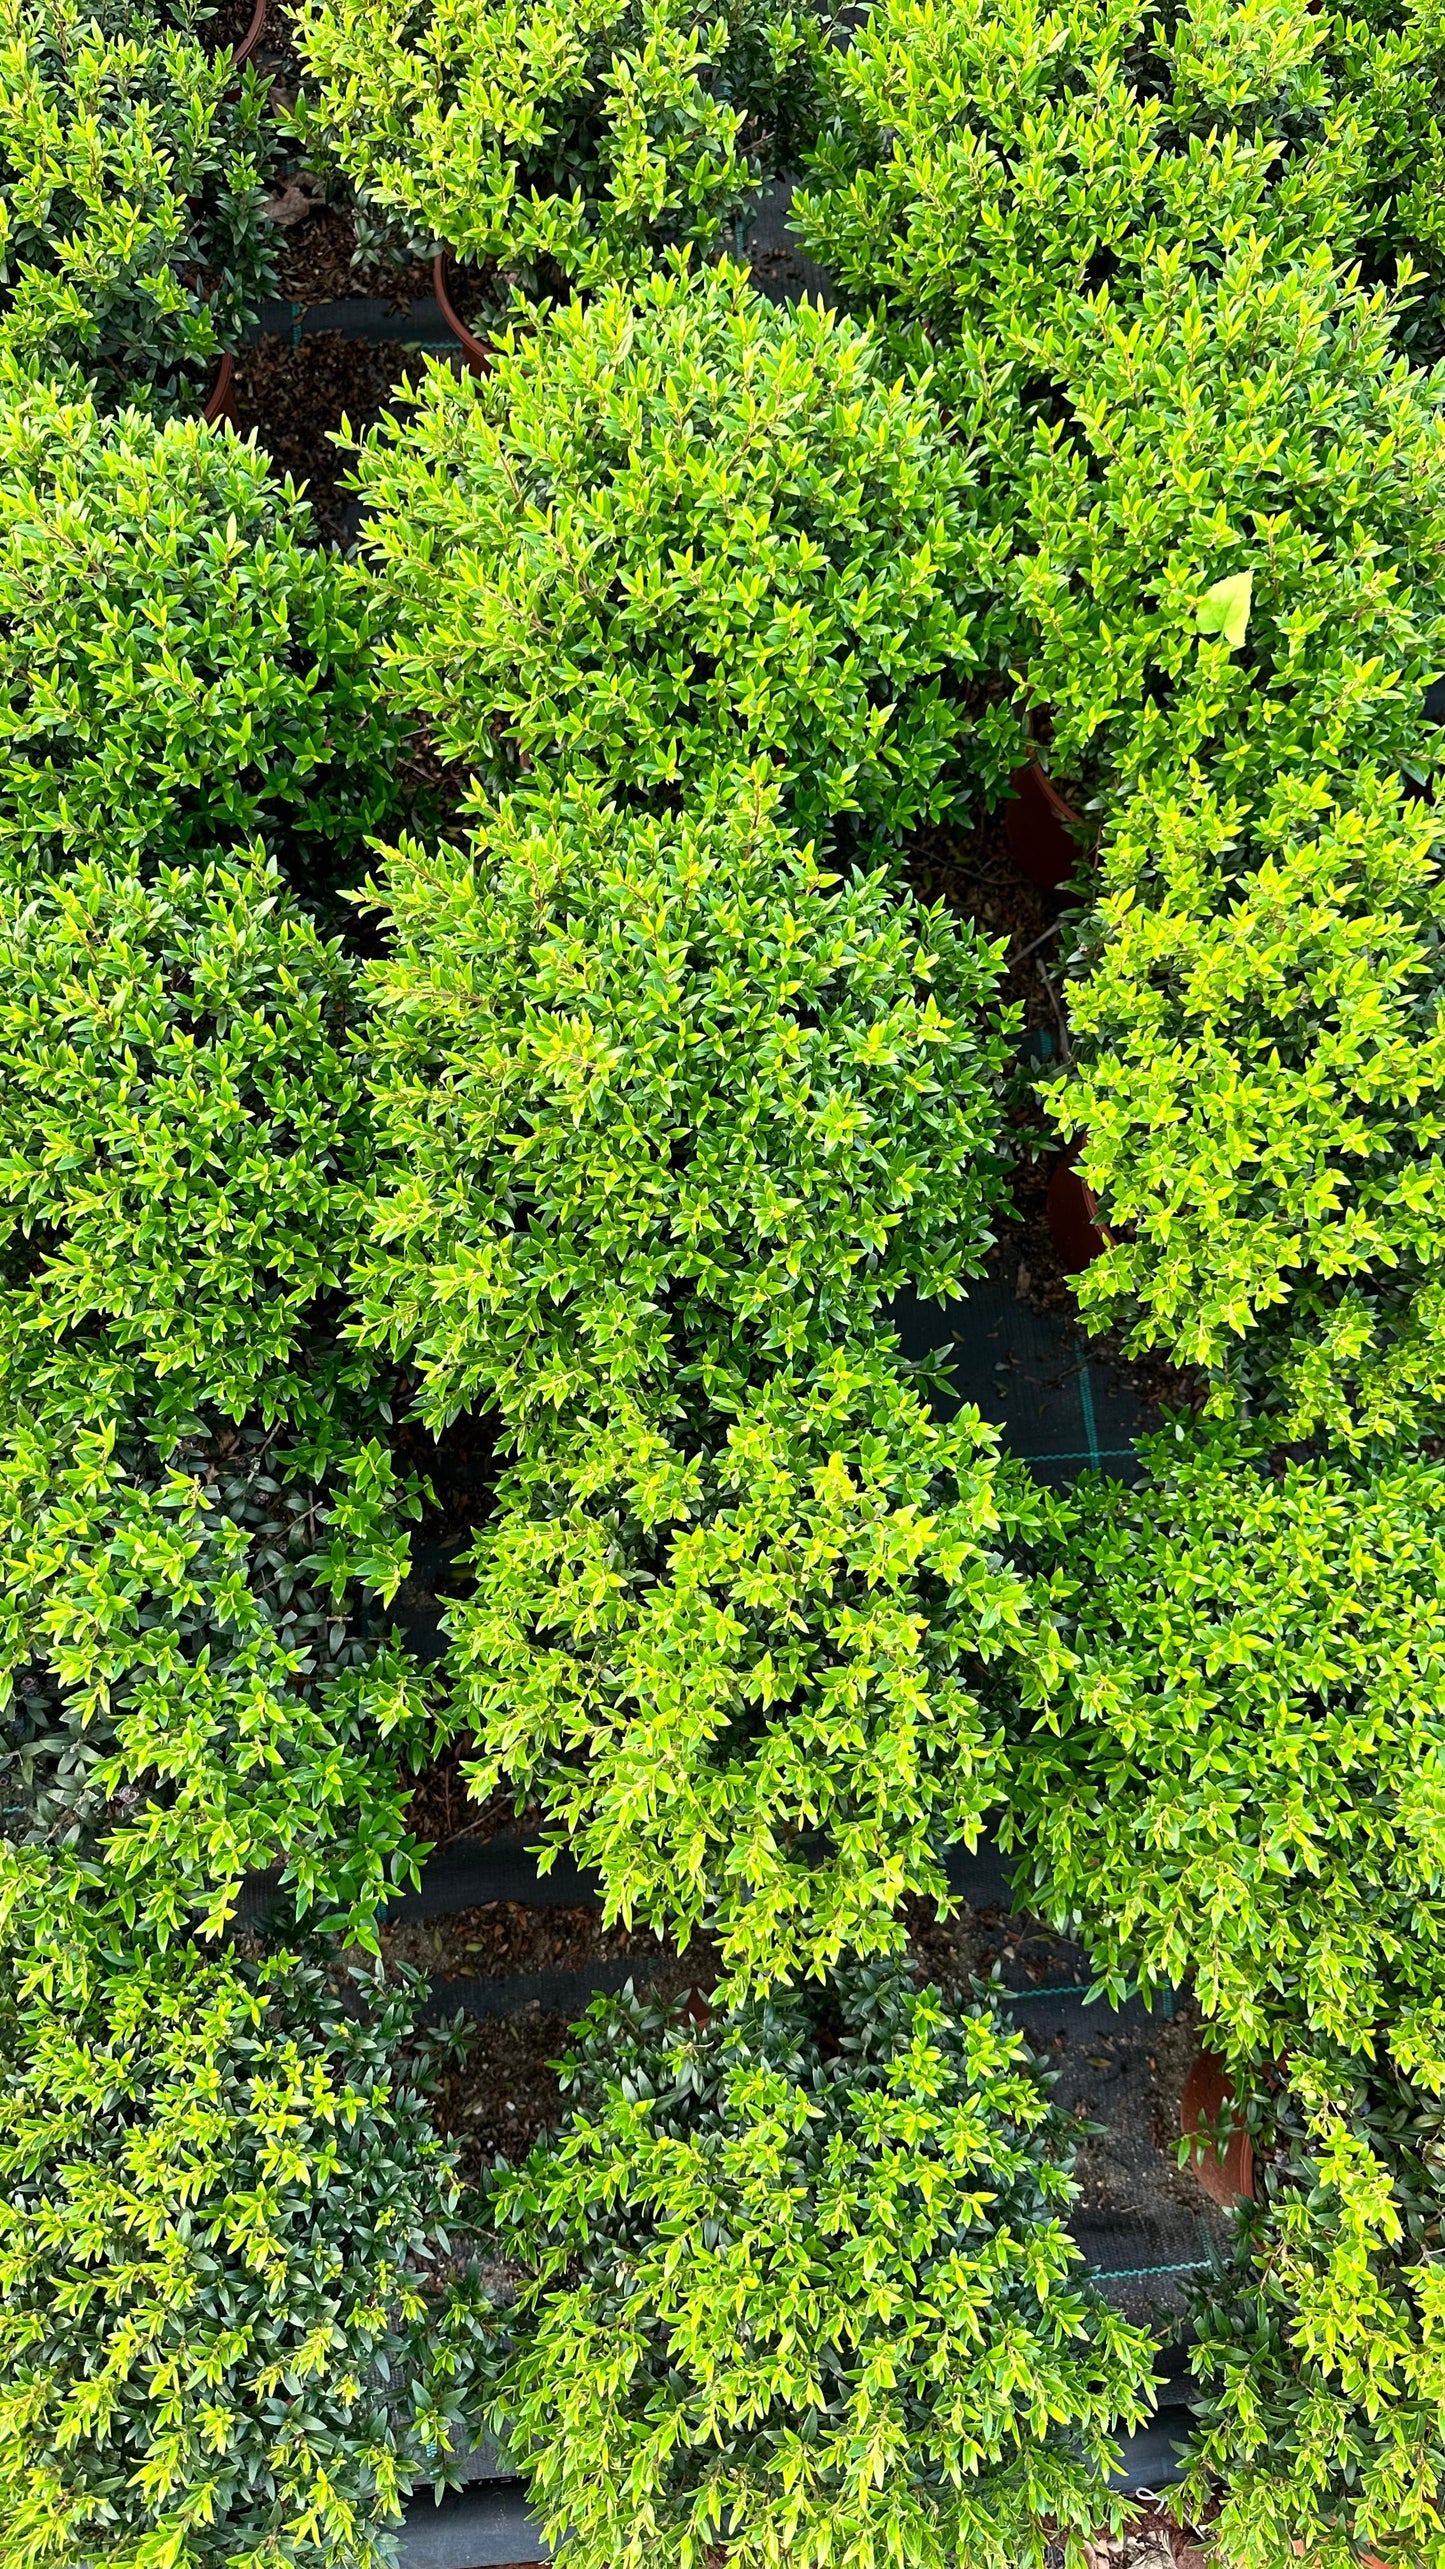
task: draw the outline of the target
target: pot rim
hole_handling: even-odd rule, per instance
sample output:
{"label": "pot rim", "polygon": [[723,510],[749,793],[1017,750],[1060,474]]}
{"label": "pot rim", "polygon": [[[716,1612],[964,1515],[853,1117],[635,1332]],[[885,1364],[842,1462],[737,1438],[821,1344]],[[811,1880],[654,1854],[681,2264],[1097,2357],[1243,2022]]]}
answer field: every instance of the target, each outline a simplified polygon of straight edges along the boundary
{"label": "pot rim", "polygon": [[251,22],[244,36],[232,50],[232,68],[239,71],[249,60],[259,43],[267,25],[269,9],[269,0],[256,0]]}
{"label": "pot rim", "polygon": [[234,356],[229,350],[221,353],[215,384],[200,414],[203,424],[214,427],[225,415],[232,391],[234,375]]}
{"label": "pot rim", "polygon": [[479,340],[457,313],[451,302],[447,289],[446,272],[448,253],[444,247],[433,253],[433,284],[435,296],[448,327],[459,342],[473,372],[480,375],[490,374],[491,369],[490,349],[487,343]]}

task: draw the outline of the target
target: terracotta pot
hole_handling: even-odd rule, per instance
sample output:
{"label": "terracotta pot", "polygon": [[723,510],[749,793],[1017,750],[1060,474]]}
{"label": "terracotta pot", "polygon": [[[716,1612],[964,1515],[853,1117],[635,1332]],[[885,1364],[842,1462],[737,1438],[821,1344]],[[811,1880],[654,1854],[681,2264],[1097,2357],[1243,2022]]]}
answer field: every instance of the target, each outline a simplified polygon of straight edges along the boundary
{"label": "terracotta pot", "polygon": [[446,283],[447,253],[439,250],[433,260],[433,281],[436,298],[448,327],[461,345],[471,371],[481,376],[490,373],[490,351],[487,344],[478,339],[456,312],[450,300]]}
{"label": "terracotta pot", "polygon": [[1236,2099],[1225,2063],[1216,2055],[1208,2052],[1200,2053],[1188,2075],[1181,2100],[1181,2129],[1190,2140],[1201,2134],[1190,2160],[1191,2170],[1207,2195],[1224,2209],[1255,2197],[1255,2166],[1253,2148],[1244,2124],[1233,2122],[1222,2158],[1206,2127],[1218,2128],[1221,2116],[1234,2110]]}
{"label": "terracotta pot", "polygon": [[234,361],[230,352],[222,354],[215,384],[201,414],[204,423],[213,426],[225,422],[233,428],[239,428],[239,420],[234,397]]}
{"label": "terracotta pot", "polygon": [[235,69],[240,70],[251,57],[259,44],[267,23],[269,6],[269,0],[256,0],[252,19],[245,35],[233,51],[232,61]]}
{"label": "terracotta pot", "polygon": [[1077,831],[1082,827],[1081,817],[1059,792],[1036,757],[1010,777],[1015,796],[1004,807],[1004,823],[1010,851],[1021,872],[1043,890],[1054,893],[1066,885],[1078,868],[1083,851]]}
{"label": "terracotta pot", "polygon": [[1098,1205],[1093,1193],[1082,1180],[1068,1156],[1057,1162],[1048,1187],[1046,1208],[1052,1242],[1061,1265],[1068,1274],[1082,1272],[1109,1244],[1108,1237],[1097,1221]]}

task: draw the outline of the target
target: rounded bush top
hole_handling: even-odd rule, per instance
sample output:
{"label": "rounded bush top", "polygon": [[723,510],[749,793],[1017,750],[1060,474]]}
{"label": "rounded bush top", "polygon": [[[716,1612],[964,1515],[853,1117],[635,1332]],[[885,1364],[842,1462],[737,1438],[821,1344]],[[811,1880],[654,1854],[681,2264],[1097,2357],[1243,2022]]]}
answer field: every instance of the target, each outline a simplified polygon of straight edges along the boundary
{"label": "rounded bush top", "polygon": [[947,803],[944,771],[964,743],[989,774],[1005,771],[958,695],[958,679],[978,658],[977,618],[997,585],[991,556],[976,533],[968,448],[922,393],[888,377],[867,331],[811,305],[773,308],[732,265],[692,274],[675,265],[633,292],[619,287],[502,341],[491,377],[477,385],[434,367],[413,415],[384,423],[362,451],[358,475],[369,513],[364,536],[396,629],[388,654],[396,688],[448,751],[495,786],[530,765],[604,777],[639,795],[674,799],[721,759],[768,758],[805,831],[846,810],[897,830]]}
{"label": "rounded bush top", "polygon": [[446,2475],[469,2377],[464,2296],[429,2292],[459,2195],[451,2157],[430,2124],[418,2075],[398,2074],[397,2049],[409,2031],[409,1993],[335,1982],[317,1957],[278,1952],[256,1964],[134,1941],[69,1867],[11,1853],[0,1859],[0,1908],[6,1959],[0,2013],[0,2379],[8,2420],[0,2441],[0,2507],[10,2559],[43,2549],[66,2561],[163,2559],[209,2569],[272,2552],[280,2523],[298,2569],[384,2569],[395,2553],[384,2532],[412,2480]]}
{"label": "rounded bush top", "polygon": [[317,1302],[340,1285],[346,1242],[345,1210],[364,1123],[358,1075],[343,1051],[349,967],[292,905],[261,855],[211,867],[163,871],[152,883],[93,864],[37,886],[0,882],[0,1238],[8,1274],[0,1298],[0,1373],[7,1375],[24,1348],[83,1336],[135,1354],[160,1379],[162,1401],[183,1416],[209,1401],[236,1419],[259,1400],[271,1418],[286,1412]]}
{"label": "rounded bush top", "polygon": [[669,244],[711,245],[762,174],[792,167],[815,120],[816,0],[497,0],[308,0],[296,14],[297,43],[316,93],[303,89],[300,111],[366,197],[405,219],[412,231],[549,287],[561,276],[590,289],[608,277],[641,270]]}
{"label": "rounded bush top", "polygon": [[1072,1667],[1018,1764],[1013,1803],[1034,1854],[1036,1895],[1060,1924],[1081,1925],[1097,1969],[1118,1985],[1192,1981],[1229,2050],[1288,2048],[1307,2032],[1366,2053],[1383,2026],[1402,2065],[1445,2065],[1445,1917],[1438,1848],[1445,1789],[1445,1471],[1435,1462],[1407,1461],[1371,1475],[1345,1464],[1295,1460],[1276,1476],[1264,1445],[1221,1427],[1152,1439],[1149,1480],[1133,1490],[1109,1482],[1083,1489],[1055,1566],[1075,1591]]}
{"label": "rounded bush top", "polygon": [[369,971],[366,1041],[378,1155],[368,1230],[354,1272],[362,1335],[417,1364],[426,1414],[438,1425],[472,1402],[497,1402],[510,1421],[560,1398],[609,1400],[716,1346],[773,1357],[821,1340],[907,1282],[936,1297],[980,1272],[1003,1183],[1001,1089],[1012,1017],[997,1001],[998,954],[972,930],[906,899],[883,873],[831,876],[778,825],[775,791],[759,773],[719,780],[686,818],[621,813],[594,792],[505,799],[469,851],[405,844],[390,857],[379,904],[389,918],[390,954]]}
{"label": "rounded bush top", "polygon": [[1020,2037],[986,2004],[950,2016],[935,1989],[915,1990],[907,1973],[852,1966],[805,1993],[696,2022],[624,1999],[597,2004],[562,2075],[574,2098],[570,2122],[495,2186],[493,2212],[503,2249],[524,2268],[502,2389],[510,2437],[550,2531],[582,2569],[640,2569],[660,2557],[701,2559],[726,2527],[726,2557],[746,2569],[785,2559],[807,2569],[864,2569],[881,2560],[1043,2569],[1048,2532],[1101,2530],[1122,2508],[1108,2493],[1113,2432],[1152,2404],[1152,2344],[1080,2278],[1081,2253],[1068,2235],[1073,2137]]}
{"label": "rounded bush top", "polygon": [[57,864],[96,852],[161,861],[265,831],[325,845],[327,861],[380,819],[390,796],[381,781],[391,739],[369,670],[366,603],[340,580],[340,565],[308,545],[309,511],[290,482],[277,483],[257,449],[194,421],[156,424],[133,411],[103,419],[89,398],[11,370],[0,385],[0,865]]}

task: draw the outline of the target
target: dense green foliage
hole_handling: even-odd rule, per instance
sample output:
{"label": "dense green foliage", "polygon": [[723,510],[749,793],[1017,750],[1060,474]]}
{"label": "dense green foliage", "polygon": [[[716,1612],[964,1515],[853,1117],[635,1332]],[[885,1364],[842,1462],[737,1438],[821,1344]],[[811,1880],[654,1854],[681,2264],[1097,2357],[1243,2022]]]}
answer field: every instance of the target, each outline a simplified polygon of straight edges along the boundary
{"label": "dense green foliage", "polygon": [[1445,2291],[1438,2251],[1445,2200],[1445,2138],[1441,2108],[1383,2067],[1355,2084],[1335,2066],[1301,2059],[1291,2070],[1294,2093],[1260,2093],[1250,2111],[1266,2170],[1264,2201],[1240,2216],[1234,2258],[1200,2292],[1194,2306],[1197,2417],[1191,2497],[1200,2503],[1223,2490],[1216,2532],[1221,2554],[1239,2569],[1354,2569],[1365,2551],[1419,2569],[1442,2569],[1445,2545],[1440,2508],[1440,2414],[1445,2392]]}
{"label": "dense green foliage", "polygon": [[1069,993],[1080,1067],[1049,1095],[1062,1129],[1086,1134],[1080,1165],[1104,1198],[1112,1245],[1080,1281],[1080,1302],[1092,1321],[1129,1323],[1131,1346],[1163,1345],[1177,1360],[1219,1368],[1218,1399],[1227,1403],[1240,1387],[1278,1411],[1280,1432],[1300,1438],[1324,1429],[1348,1440],[1408,1433],[1445,1399],[1445,1280],[1441,1146],[1445,1067],[1439,1016],[1439,811],[1430,802],[1407,800],[1360,772],[1343,811],[1308,778],[1284,777],[1255,807],[1162,782],[1131,801],[1111,838],[1106,888],[1089,939],[1093,967]]}
{"label": "dense green foliage", "polygon": [[[1019,458],[1012,572],[1026,700],[1049,716],[1051,766],[1114,808],[1133,789],[1204,771],[1214,792],[1254,803],[1287,774],[1349,799],[1353,779],[1432,765],[1435,735],[1422,714],[1422,692],[1445,666],[1445,427],[1440,384],[1411,371],[1393,339],[1390,302],[1342,284],[1325,249],[1276,275],[1258,238],[1246,241],[1203,283],[1161,256],[1127,307],[1102,294],[1072,312],[1067,330],[1041,334],[1040,359],[1068,397],[1065,417],[1037,428]],[[1202,632],[1199,608],[1217,580],[1249,578],[1244,639]],[[1105,851],[1105,889],[1119,882],[1112,851]]]}
{"label": "dense green foliage", "polygon": [[[1445,1467],[1408,1444],[1445,1415],[1438,756],[1423,697],[1445,671],[1445,382],[1417,362],[1442,339],[1445,1],[881,0],[846,30],[808,0],[299,0],[309,87],[294,124],[401,240],[442,239],[513,315],[482,381],[433,366],[414,403],[353,446],[364,539],[342,563],[253,449],[179,421],[256,289],[263,104],[187,0],[0,0],[0,2569],[383,2569],[395,2504],[487,2397],[575,2569],[1035,2569],[1119,2517],[1109,2437],[1150,2405],[1149,2344],[1077,2278],[1069,2125],[988,1991],[956,2018],[908,1973],[909,1897],[949,1904],[945,1854],[999,1816],[1031,1896],[1115,1990],[1190,1982],[1242,2079],[1267,2188],[1199,2302],[1197,2496],[1221,2484],[1232,2569],[1346,2569],[1363,2549],[1442,2569],[1440,2174],[1445,2073]],[[1047,1497],[971,1408],[942,1425],[887,1323],[890,1296],[964,1294],[996,1243],[1019,1011],[1002,1003],[1005,951],[907,889],[905,842],[999,799],[1030,743],[1097,838],[1097,894],[1059,946],[1073,1035],[1048,1098],[1109,1226],[1079,1295],[1087,1319],[1212,1373],[1211,1418],[1154,1441],[1142,1485]],[[566,2070],[571,2120],[490,2187],[491,2308],[453,2253],[457,2182],[412,2072],[407,2000],[345,1959],[416,1864],[410,1783],[443,1747],[603,1880],[608,1922],[645,1923],[721,1964],[712,2008],[597,2007]],[[397,1639],[423,1436],[455,1428],[488,1480],[460,1558],[448,1503],[447,1666],[428,1673]],[[760,177],[814,143],[804,225],[860,317],[771,306],[717,250]],[[255,1869],[320,1933],[299,1955],[224,1938]],[[399,837],[405,724],[460,823]]]}
{"label": "dense green foliage", "polygon": [[146,1436],[144,1414],[120,1408],[101,1368],[88,1365],[80,1383],[99,1417],[88,1429],[58,1407],[51,1385],[14,1404],[0,1451],[0,1677],[6,1698],[4,1834],[101,1853],[109,1882],[151,1933],[224,1924],[245,1874],[275,1866],[298,1914],[316,1913],[373,1943],[375,1911],[407,1869],[416,1842],[406,1826],[407,1767],[425,1762],[438,1720],[427,1673],[385,1634],[381,1610],[405,1575],[416,1488],[398,1481],[378,1434],[343,1436],[344,1418],[300,1448],[258,1428],[200,1427],[163,1458]]}
{"label": "dense green foliage", "polygon": [[705,1354],[740,1365],[819,1341],[908,1279],[934,1295],[980,1269],[1003,1179],[997,1149],[1007,1013],[995,1005],[997,954],[971,931],[908,901],[880,872],[832,877],[779,826],[776,794],[762,770],[724,777],[681,818],[627,816],[590,791],[502,801],[468,850],[406,844],[390,857],[380,891],[390,952],[367,973],[367,1057],[377,1165],[368,1238],[355,1267],[361,1334],[416,1364],[425,1416],[438,1423],[468,1404],[497,1402],[514,1422],[536,1405],[665,1392],[672,1370]]}
{"label": "dense green foliage", "polygon": [[865,2569],[886,2557],[930,2569],[1043,2569],[1046,2520],[1065,2534],[1065,2559],[1083,2560],[1079,2536],[1119,2517],[1107,2487],[1111,2434],[1148,2406],[1152,2345],[1078,2279],[1079,2252],[1067,2235],[1073,2131],[1053,2107],[1024,2042],[983,2005],[956,2019],[906,1977],[849,1968],[820,1993],[771,1999],[702,2026],[623,2000],[595,2007],[564,2074],[574,2102],[569,2124],[496,2188],[492,2210],[503,2244],[529,2270],[514,2310],[501,2410],[551,2531],[580,2569],[640,2569],[652,2561],[702,2562],[719,2546],[739,2569]]}
{"label": "dense green foliage", "polygon": [[385,1396],[335,1334],[367,1138],[362,1087],[346,1039],[353,970],[301,913],[260,852],[146,877],[77,861],[66,873],[0,880],[0,1660],[17,1702],[8,1744],[32,1827],[98,1842],[148,1920],[222,1922],[246,1870],[280,1863],[302,1908],[338,1909],[362,1931],[409,1852],[400,1766],[424,1759],[434,1728],[422,1670],[379,1637],[379,1610],[406,1574],[416,1487],[398,1484],[385,1453]]}
{"label": "dense green foliage", "polygon": [[482,1755],[466,1769],[483,1798],[503,1777],[542,1800],[552,1836],[601,1869],[609,1915],[638,1916],[682,1936],[707,1919],[738,1985],[765,1988],[855,1952],[902,1950],[901,1895],[925,1891],[949,1905],[940,1847],[976,1835],[1002,1784],[1001,1721],[989,1704],[990,1665],[1009,1694],[1042,1707],[1060,1670],[1054,1627],[1010,1559],[1040,1528],[1041,1500],[1026,1478],[1000,1463],[995,1433],[966,1410],[947,1428],[934,1423],[886,1343],[773,1374],[753,1392],[712,1383],[713,1401],[658,1430],[627,1412],[541,1438],[500,1484],[497,1513],[471,1555],[476,1590],[450,1613],[455,1701]]}
{"label": "dense green foliage", "polygon": [[108,407],[127,401],[196,411],[206,397],[218,350],[233,343],[270,276],[260,210],[265,95],[250,72],[237,85],[228,46],[206,45],[193,0],[0,0],[0,347],[53,370],[79,369]]}
{"label": "dense green foliage", "polygon": [[483,384],[433,368],[417,411],[379,429],[359,459],[367,552],[395,634],[385,658],[399,701],[426,719],[439,743],[496,789],[532,766],[603,778],[665,803],[699,787],[714,766],[765,756],[779,767],[800,825],[811,832],[845,808],[894,829],[945,806],[947,766],[998,780],[1008,768],[1016,728],[968,712],[959,682],[975,664],[998,571],[976,525],[979,502],[968,452],[948,438],[927,399],[891,379],[870,336],[817,307],[773,308],[730,265],[690,274],[678,265],[504,340]]}
{"label": "dense green foliage", "polygon": [[792,166],[815,117],[816,0],[304,0],[296,15],[298,45],[312,86],[303,92],[303,129],[319,133],[367,200],[403,217],[412,231],[544,288],[563,278],[591,288],[610,277],[639,272],[669,244],[714,245],[761,177]]}
{"label": "dense green foliage", "polygon": [[359,1079],[344,1045],[352,968],[300,912],[259,850],[212,865],[162,870],[152,881],[79,862],[62,876],[0,885],[0,1378],[35,1346],[133,1355],[154,1373],[162,1403],[180,1420],[206,1402],[237,1419],[258,1401],[269,1418],[306,1404],[306,1385],[294,1383],[318,1309],[340,1284],[366,1128]]}
{"label": "dense green foliage", "polygon": [[852,289],[937,363],[943,385],[981,418],[990,496],[1009,529],[1013,678],[1069,798],[1101,833],[1097,891],[1069,965],[1073,1074],[1052,1084],[1048,1102],[1101,1206],[1109,1247],[1080,1284],[1087,1320],[1216,1373],[1215,1402],[1268,1405],[1287,1436],[1396,1437],[1433,1420],[1445,1389],[1438,1239],[1435,824],[1412,795],[1438,764],[1424,693],[1445,667],[1445,433],[1439,382],[1406,364],[1396,299],[1356,283],[1341,258],[1364,243],[1377,269],[1430,230],[1427,174],[1440,163],[1434,15],[1408,9],[1355,21],[1293,0],[1160,18],[1112,4],[1058,18],[1027,0],[999,11],[888,0],[836,68],[837,114],[805,223]]}
{"label": "dense green foliage", "polygon": [[[1346,217],[1352,205],[1350,155],[1321,131],[1319,56],[1328,21],[1300,0],[1255,0],[1154,14],[1142,0],[1084,0],[1065,11],[1040,0],[878,0],[851,45],[830,61],[830,119],[794,208],[804,236],[856,304],[878,307],[896,329],[923,328],[948,381],[982,356],[1003,395],[1032,390],[1044,335],[1069,335],[1101,283],[1123,310],[1161,247],[1188,260],[1256,227],[1288,245]],[[1282,179],[1277,166],[1279,132],[1292,125],[1299,142]]]}
{"label": "dense green foliage", "polygon": [[275,852],[329,875],[391,808],[387,772],[395,736],[371,667],[372,608],[329,558],[308,546],[309,514],[289,483],[277,484],[258,451],[191,421],[158,427],[133,413],[104,421],[86,397],[19,380],[0,396],[0,866],[63,863],[78,855],[161,861],[266,833]]}
{"label": "dense green foliage", "polygon": [[830,118],[794,207],[806,238],[856,303],[879,306],[895,327],[925,329],[946,380],[983,356],[1000,392],[1037,396],[1050,372],[1043,346],[1087,325],[1096,293],[1126,313],[1156,258],[1207,267],[1226,247],[1259,233],[1280,263],[1324,240],[1344,256],[1368,246],[1384,278],[1412,254],[1442,266],[1438,198],[1445,148],[1440,119],[1438,12],[1434,0],[1334,11],[1303,0],[1198,0],[1157,12],[1144,0],[1001,0],[877,0],[852,43],[829,58]]}
{"label": "dense green foliage", "polygon": [[1266,1449],[1229,1430],[1164,1433],[1147,1443],[1148,1475],[1137,1487],[1082,1485],[1067,1516],[1052,1520],[1055,1591],[1071,1647],[1052,1695],[1016,1758],[1009,1827],[1029,1850],[1033,1900],[1083,1936],[1100,1974],[1116,1991],[1191,1983],[1226,2050],[1291,2049],[1304,2031],[1366,2053],[1383,2032],[1401,2060],[1445,2083],[1445,1919],[1439,1850],[1445,1807],[1445,1472],[1418,1460],[1367,1474],[1313,1459],[1272,1474]]}
{"label": "dense green foliage", "polygon": [[297,2569],[380,2569],[392,2555],[382,2531],[413,2478],[440,2476],[455,2445],[474,2361],[464,2293],[442,2300],[458,2184],[427,2117],[423,2086],[397,2057],[409,2016],[409,1993],[330,1976],[316,1960],[283,1952],[256,1964],[134,1945],[72,1871],[13,1854],[0,1861],[4,1972],[0,1985],[0,2560],[6,2569],[198,2569],[285,2560]]}

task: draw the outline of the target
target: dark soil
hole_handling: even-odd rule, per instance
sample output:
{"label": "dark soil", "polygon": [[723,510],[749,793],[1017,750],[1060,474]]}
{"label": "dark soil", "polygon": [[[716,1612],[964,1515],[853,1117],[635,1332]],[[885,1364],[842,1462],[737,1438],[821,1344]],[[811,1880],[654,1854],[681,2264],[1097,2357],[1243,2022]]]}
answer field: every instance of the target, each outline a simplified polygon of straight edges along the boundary
{"label": "dark soil", "polygon": [[198,32],[200,41],[213,51],[232,51],[242,42],[249,31],[254,11],[255,0],[222,0],[213,14],[202,22]]}
{"label": "dark soil", "polygon": [[517,2015],[479,2020],[470,2028],[465,2061],[445,2074],[431,2103],[432,2118],[442,2135],[456,2144],[462,2181],[475,2187],[498,2159],[517,2160],[562,2119],[563,2103],[554,2065],[566,2051],[570,2027],[563,2016],[530,2009]]}
{"label": "dark soil", "polygon": [[[647,1928],[603,1927],[600,1911],[589,1905],[572,1908],[534,1907],[517,1902],[497,1902],[428,1919],[409,1919],[381,1930],[382,1949],[388,1961],[405,1963],[432,1979],[506,1981],[517,1976],[552,1971],[578,1972],[597,1964],[634,1961],[647,1973],[660,1962],[677,1963],[677,1953]],[[689,1956],[695,1982],[711,1984],[716,1968],[711,1951],[695,1946]]]}
{"label": "dark soil", "polygon": [[[408,1805],[406,1826],[420,1839],[439,1845],[463,1836],[485,1843],[503,1830],[519,1825],[514,1795],[504,1788],[480,1804],[470,1799],[461,1763],[474,1749],[466,1736],[451,1745],[419,1778]],[[537,1815],[523,1813],[520,1825],[529,1825]]]}
{"label": "dark soil", "polygon": [[[476,1980],[503,1984],[520,1976],[635,1963],[638,1983],[660,1999],[712,1986],[717,1972],[716,1950],[704,1939],[696,1939],[684,1957],[646,1929],[604,1928],[597,1909],[532,1909],[516,1903],[494,1903],[435,1920],[411,1921],[382,1933],[387,1959],[410,1962],[433,1978],[433,1996],[445,2014],[447,1982],[457,1985],[459,1999]],[[446,2075],[432,2110],[439,2129],[458,2144],[463,2177],[473,2185],[498,2157],[514,2161],[562,2120],[565,2106],[554,2066],[569,2048],[570,2016],[533,1999],[511,2014],[476,2016],[469,2025],[465,2060]]]}
{"label": "dark soil", "polygon": [[344,427],[359,435],[423,369],[423,359],[401,346],[351,340],[336,332],[307,335],[295,346],[279,338],[263,338],[238,352],[235,370],[235,403],[239,434],[255,435],[280,472],[292,475],[310,498],[318,539],[336,546],[353,541],[359,520],[359,502],[341,486],[353,459],[330,441]]}
{"label": "dark soil", "polygon": [[[417,258],[400,265],[388,260],[364,265],[357,261],[355,229],[350,207],[329,205],[317,196],[308,212],[280,226],[282,244],[278,257],[277,295],[305,307],[359,297],[380,299],[397,311],[432,294],[433,288],[431,261]],[[306,192],[294,171],[280,181],[273,200],[283,212],[295,211],[306,202]]]}

